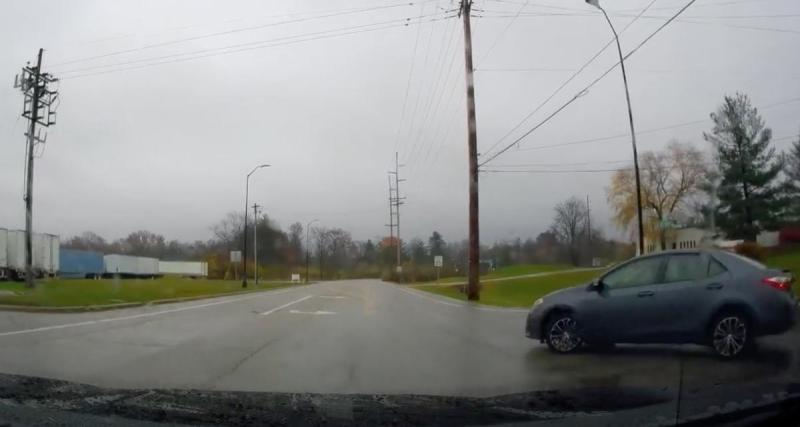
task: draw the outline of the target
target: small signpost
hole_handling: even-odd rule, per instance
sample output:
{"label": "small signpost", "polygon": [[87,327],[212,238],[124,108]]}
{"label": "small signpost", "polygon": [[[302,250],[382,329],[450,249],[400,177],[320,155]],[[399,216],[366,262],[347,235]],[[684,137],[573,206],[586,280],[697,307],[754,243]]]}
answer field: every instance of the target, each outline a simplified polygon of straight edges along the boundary
{"label": "small signpost", "polygon": [[435,255],[437,256],[434,256],[434,267],[436,268],[437,274],[437,282],[439,282],[440,276],[440,271],[443,265],[443,256],[439,255]]}
{"label": "small signpost", "polygon": [[230,251],[230,262],[235,265],[234,266],[234,280],[238,280],[238,266],[242,261],[242,252],[240,251]]}

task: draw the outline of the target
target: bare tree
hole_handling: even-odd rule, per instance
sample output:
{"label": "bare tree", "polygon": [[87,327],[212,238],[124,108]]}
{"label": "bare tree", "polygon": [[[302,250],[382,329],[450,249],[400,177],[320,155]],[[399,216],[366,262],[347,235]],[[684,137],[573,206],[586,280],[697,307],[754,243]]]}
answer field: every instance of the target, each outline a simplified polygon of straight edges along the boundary
{"label": "bare tree", "polygon": [[212,226],[211,228],[217,241],[221,244],[221,246],[229,248],[241,246],[239,241],[243,233],[244,219],[243,214],[236,212],[230,212],[221,220]]}
{"label": "bare tree", "polygon": [[579,243],[586,228],[587,208],[584,201],[576,197],[572,197],[558,204],[555,208],[555,215],[551,229],[559,241],[566,246],[569,253],[569,259],[573,265],[579,265]]}

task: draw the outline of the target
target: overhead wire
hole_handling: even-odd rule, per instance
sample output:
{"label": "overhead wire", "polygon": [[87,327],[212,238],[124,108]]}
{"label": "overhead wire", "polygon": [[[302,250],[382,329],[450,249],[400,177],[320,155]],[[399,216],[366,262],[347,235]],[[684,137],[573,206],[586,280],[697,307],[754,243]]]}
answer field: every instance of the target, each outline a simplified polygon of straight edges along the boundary
{"label": "overhead wire", "polygon": [[[270,23],[238,28],[206,34],[170,40],[146,45],[133,48],[114,51],[103,54],[95,55],[52,64],[51,67],[56,68],[65,65],[93,60],[151,49],[166,46],[209,38],[262,29],[275,26],[302,22],[312,20],[368,12],[399,7],[414,6],[414,1],[392,5],[376,6],[361,9],[340,11],[332,13],[317,16],[298,18]],[[418,2],[424,3],[437,0],[418,0]]]}
{"label": "overhead wire", "polygon": [[[412,52],[412,57],[407,80],[406,85],[401,112],[401,115],[397,130],[395,137],[395,151],[398,150],[399,139],[401,130],[404,122],[408,100],[416,58],[419,40],[422,27],[418,25],[415,40]],[[424,12],[424,4],[420,6],[420,20]]]}
{"label": "overhead wire", "polygon": [[520,14],[528,5],[529,1],[525,0],[525,1],[518,9],[514,18],[510,20],[504,28],[500,32],[494,40],[490,46],[484,53],[480,59],[475,63],[475,68],[484,63],[493,50],[498,44],[505,34],[509,29],[516,21]]}
{"label": "overhead wire", "polygon": [[[377,26],[385,23],[377,23],[355,26],[350,28],[361,28],[353,31],[347,31],[330,34],[325,33],[347,30],[348,28],[341,28],[334,30],[313,33],[317,36],[308,37],[309,33],[258,42],[253,42],[213,49],[204,49],[208,54],[142,64],[137,66],[119,68],[103,71],[68,76],[60,78],[63,80],[125,71],[172,63],[180,62],[253,50],[287,45],[323,39],[338,37],[355,34],[423,24],[448,19],[452,17],[445,14],[433,14],[428,17],[429,19],[406,18],[392,21],[388,25]],[[167,57],[184,56],[191,54],[189,53],[171,55]],[[233,49],[238,46],[247,46],[237,49]],[[278,43],[274,40],[284,40]],[[195,54],[201,52],[196,50]]]}
{"label": "overhead wire", "polygon": [[[432,25],[428,34],[422,68],[421,66],[422,73],[420,86],[416,94],[415,100],[407,135],[407,139],[404,139],[404,142],[411,139],[414,131],[414,126],[416,122],[418,114],[419,104],[422,97],[422,88],[424,87],[425,77],[424,73],[427,68],[427,66],[433,34],[434,27]],[[402,162],[404,163],[408,162],[408,150],[404,150],[403,154],[404,156]],[[402,143],[401,143],[401,145],[407,145]]]}
{"label": "overhead wire", "polygon": [[632,167],[630,168],[597,169],[575,169],[553,170],[537,170],[533,169],[529,170],[505,170],[485,169],[481,169],[480,172],[485,173],[525,173],[529,174],[534,173],[571,173],[569,174],[578,173],[600,173],[615,172],[632,169]]}
{"label": "overhead wire", "polygon": [[[569,105],[587,93],[589,89],[601,80],[617,67],[621,61],[618,61],[603,73],[556,110],[512,142],[480,163],[479,166],[484,165],[504,153],[523,139],[542,126]],[[693,4],[697,0],[690,0],[668,20],[663,23],[655,30],[624,56],[621,60],[623,61],[628,58],[636,52],[657,34],[661,31],[684,11]]]}
{"label": "overhead wire", "polygon": [[[276,37],[275,38],[239,43],[213,48],[207,48],[184,52],[173,53],[159,56],[138,59],[108,64],[103,64],[68,70],[58,72],[62,76],[66,74],[83,72],[98,69],[129,65],[146,62],[204,53],[257,45],[261,44],[310,36],[326,34],[336,32],[395,23],[405,23],[412,18],[406,17],[394,19],[336,28],[292,35]],[[423,17],[435,16],[436,14],[423,15]]]}
{"label": "overhead wire", "polygon": [[[422,118],[422,122],[417,134],[416,141],[409,156],[409,161],[413,158],[415,164],[425,146],[428,139],[424,138],[424,130],[428,127],[428,123],[438,115],[438,108],[443,97],[446,85],[452,73],[454,60],[457,55],[457,50],[453,48],[457,33],[456,28],[455,20],[453,20],[449,33],[445,32],[443,38],[442,49],[439,54],[441,60],[435,72],[436,76],[433,88],[427,102]],[[444,40],[448,34],[450,36],[445,45]],[[452,59],[447,63],[448,58]]]}
{"label": "overhead wire", "polygon": [[[612,38],[568,78],[564,81],[544,100],[540,103],[520,121],[493,144],[484,152],[490,153],[490,152],[518,129],[561,91],[567,85],[579,75],[593,62],[610,46],[615,42],[615,38]],[[621,35],[637,21],[639,17],[643,14],[654,4],[656,0],[651,0],[639,13],[636,17],[626,24],[618,34]]]}

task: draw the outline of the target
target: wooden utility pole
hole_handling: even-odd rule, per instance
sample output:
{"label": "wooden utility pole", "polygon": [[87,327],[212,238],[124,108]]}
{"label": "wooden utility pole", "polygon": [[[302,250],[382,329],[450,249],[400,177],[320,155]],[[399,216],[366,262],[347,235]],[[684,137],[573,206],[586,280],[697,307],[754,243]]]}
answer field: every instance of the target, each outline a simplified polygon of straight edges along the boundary
{"label": "wooden utility pole", "polygon": [[32,234],[32,221],[34,161],[35,148],[37,143],[44,143],[46,138],[41,138],[37,133],[37,125],[48,127],[55,124],[55,103],[58,96],[57,91],[48,89],[48,84],[58,81],[49,74],[41,72],[42,64],[43,49],[39,49],[36,67],[24,66],[21,74],[15,80],[15,88],[20,88],[24,95],[24,106],[22,115],[30,121],[26,135],[27,139],[25,202],[26,215],[25,244],[25,272],[26,286],[30,288],[34,287],[34,280]]}
{"label": "wooden utility pole", "polygon": [[480,258],[479,251],[479,201],[476,120],[474,93],[474,87],[470,14],[472,0],[461,0],[460,12],[463,22],[467,101],[468,142],[469,164],[469,231],[467,296],[469,300],[479,300],[480,287],[479,278],[479,262]]}

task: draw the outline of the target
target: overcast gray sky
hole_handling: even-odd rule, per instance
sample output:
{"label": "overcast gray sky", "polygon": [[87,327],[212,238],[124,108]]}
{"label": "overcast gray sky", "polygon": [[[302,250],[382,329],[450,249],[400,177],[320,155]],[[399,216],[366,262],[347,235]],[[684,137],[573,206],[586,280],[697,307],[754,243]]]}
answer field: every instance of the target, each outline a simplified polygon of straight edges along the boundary
{"label": "overcast gray sky", "polygon": [[[282,225],[319,218],[323,225],[346,228],[362,240],[387,233],[387,173],[398,150],[403,164],[402,236],[426,238],[434,228],[451,241],[467,236],[467,159],[461,22],[445,11],[457,6],[451,1],[348,0],[256,1],[3,1],[0,71],[0,161],[0,228],[24,227],[23,182],[25,120],[19,117],[23,96],[11,86],[15,73],[45,47],[44,69],[62,78],[58,124],[52,129],[35,169],[35,230],[69,236],[89,229],[113,239],[142,228],[184,241],[211,237],[210,226],[230,211],[243,209],[246,172],[261,162],[274,165],[252,176],[250,201],[259,203]],[[750,95],[783,150],[800,130],[800,3],[795,0],[700,0],[626,61],[641,152],[662,147],[674,137],[709,149],[701,134],[711,121],[654,132],[647,130],[706,119],[726,95],[740,90]],[[603,17],[579,0],[475,0],[473,26],[479,152],[484,153],[611,39]],[[535,170],[594,170],[624,167],[631,158],[629,137],[542,149],[532,147],[626,134],[628,127],[621,75],[616,69],[586,94],[490,165],[531,164]],[[548,227],[554,204],[570,196],[591,197],[594,223],[616,236],[605,199],[610,172],[571,173],[481,174],[481,241],[534,236]],[[611,47],[505,141],[509,142],[559,107],[618,59]],[[624,51],[630,50],[686,3],[682,0],[659,0],[621,35]],[[652,0],[603,1],[619,32]],[[403,18],[421,19],[422,25],[397,26]],[[354,34],[322,38],[336,29]]]}

